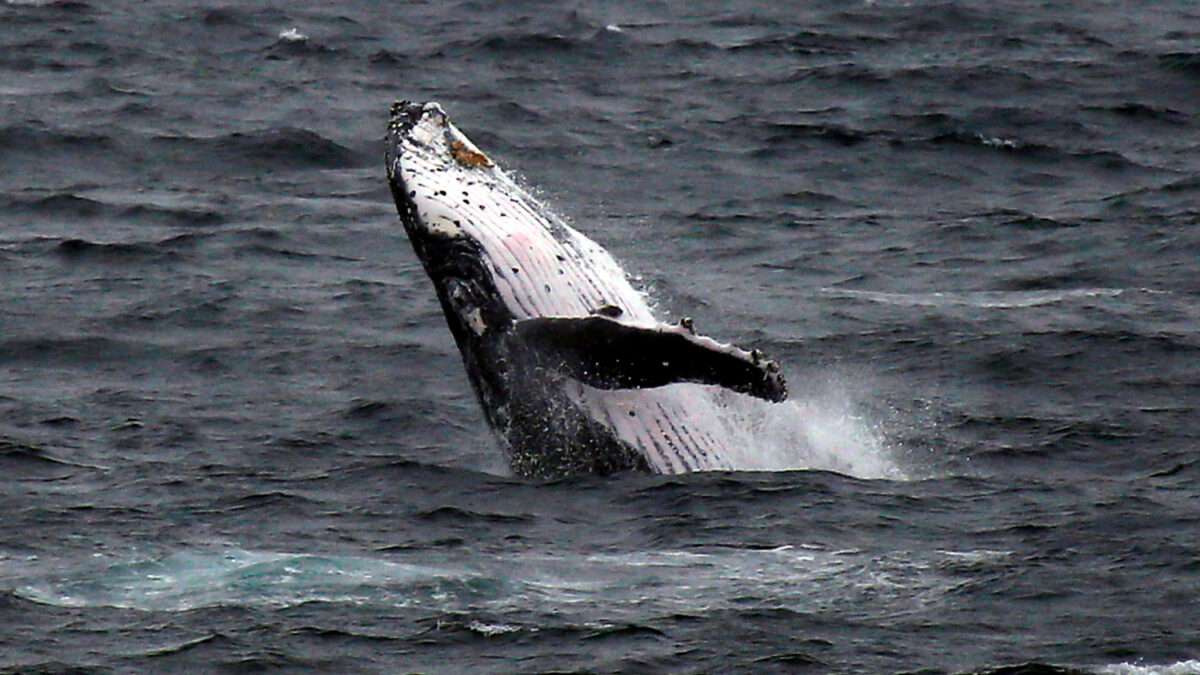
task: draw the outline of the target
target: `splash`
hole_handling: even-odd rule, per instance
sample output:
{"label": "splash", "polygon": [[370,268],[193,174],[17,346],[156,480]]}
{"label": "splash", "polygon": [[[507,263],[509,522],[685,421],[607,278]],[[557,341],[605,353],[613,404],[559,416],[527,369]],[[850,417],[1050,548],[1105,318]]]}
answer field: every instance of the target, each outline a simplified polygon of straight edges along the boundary
{"label": "splash", "polygon": [[825,470],[865,479],[907,480],[907,476],[895,462],[892,449],[876,424],[843,387],[831,382],[824,390],[794,393],[789,400],[779,404],[765,405],[757,401],[727,400],[724,406],[730,433],[735,440],[730,446],[738,450],[734,459],[736,469],[754,471]]}
{"label": "splash", "polygon": [[1200,661],[1194,660],[1189,660],[1167,665],[1155,665],[1133,664],[1128,663],[1111,665],[1100,668],[1098,672],[1104,675],[1200,675]]}
{"label": "splash", "polygon": [[278,39],[284,42],[298,43],[308,41],[309,36],[303,33],[296,27],[291,27],[282,31],[277,35]]}

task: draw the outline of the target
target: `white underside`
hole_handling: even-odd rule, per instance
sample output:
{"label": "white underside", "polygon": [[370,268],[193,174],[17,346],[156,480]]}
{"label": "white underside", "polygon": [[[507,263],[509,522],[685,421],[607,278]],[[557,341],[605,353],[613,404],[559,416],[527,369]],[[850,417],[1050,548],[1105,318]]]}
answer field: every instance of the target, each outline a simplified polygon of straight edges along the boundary
{"label": "white underside", "polygon": [[493,278],[503,299],[518,319],[549,316],[584,317],[606,304],[622,308],[621,321],[652,326],[656,323],[643,295],[633,288],[622,269],[607,251],[549,213],[500,169],[461,169],[430,171],[405,157],[404,171],[405,183],[418,194],[413,198],[423,222],[446,233],[468,235],[483,245],[492,267]]}

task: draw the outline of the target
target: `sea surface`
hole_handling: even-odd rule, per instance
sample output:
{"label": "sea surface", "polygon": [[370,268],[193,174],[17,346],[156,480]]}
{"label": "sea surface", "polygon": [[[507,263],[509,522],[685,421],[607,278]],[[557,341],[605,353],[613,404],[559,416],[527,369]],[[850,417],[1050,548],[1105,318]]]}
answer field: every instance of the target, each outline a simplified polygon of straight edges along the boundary
{"label": "sea surface", "polygon": [[[1191,0],[686,2],[349,2],[5,0],[0,4],[0,673],[831,673],[1200,674],[1200,9]],[[460,128],[575,226],[611,250],[669,320],[690,315],[702,332],[781,360],[793,394],[780,408],[776,440],[748,450],[777,471],[588,477],[542,482],[512,478],[477,406],[429,283],[398,222],[383,173],[382,138],[392,100],[439,100]]]}

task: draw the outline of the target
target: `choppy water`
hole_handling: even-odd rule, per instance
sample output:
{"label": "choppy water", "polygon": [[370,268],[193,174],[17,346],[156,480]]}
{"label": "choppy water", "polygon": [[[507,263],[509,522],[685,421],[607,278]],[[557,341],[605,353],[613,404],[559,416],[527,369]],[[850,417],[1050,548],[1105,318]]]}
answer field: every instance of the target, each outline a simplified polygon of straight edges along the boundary
{"label": "choppy water", "polygon": [[[1200,415],[1200,9],[1188,2],[1011,3],[1007,2],[631,3],[330,3],[315,5],[9,0],[0,5],[0,635],[0,667],[12,672],[857,672],[1200,673]],[[796,470],[529,482],[506,477],[423,272],[398,226],[383,175],[380,139],[392,99],[440,100],[466,134],[626,264],[670,316],[693,316],[704,333],[761,349],[784,363],[794,395],[754,465]]]}

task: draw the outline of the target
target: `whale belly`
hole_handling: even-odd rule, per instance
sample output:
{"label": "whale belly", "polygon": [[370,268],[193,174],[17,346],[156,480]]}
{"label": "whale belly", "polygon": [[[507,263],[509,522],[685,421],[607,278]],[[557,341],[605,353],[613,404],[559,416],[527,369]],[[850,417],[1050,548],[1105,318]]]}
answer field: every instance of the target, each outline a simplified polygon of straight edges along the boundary
{"label": "whale belly", "polygon": [[[603,390],[575,382],[566,393],[575,404],[600,423],[619,441],[635,449],[656,473],[670,474],[696,471],[731,470],[735,467],[735,434],[720,411],[727,406],[724,393],[709,386],[684,383],[649,389],[627,389]],[[737,402],[754,406],[754,401]]]}

